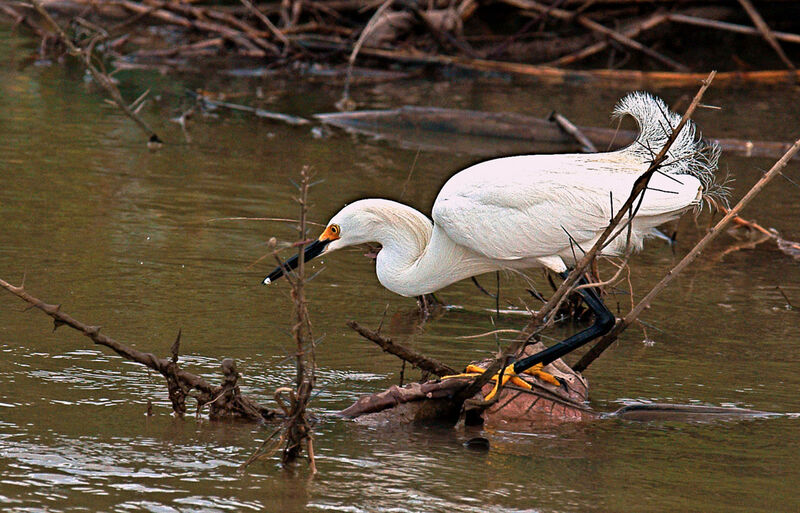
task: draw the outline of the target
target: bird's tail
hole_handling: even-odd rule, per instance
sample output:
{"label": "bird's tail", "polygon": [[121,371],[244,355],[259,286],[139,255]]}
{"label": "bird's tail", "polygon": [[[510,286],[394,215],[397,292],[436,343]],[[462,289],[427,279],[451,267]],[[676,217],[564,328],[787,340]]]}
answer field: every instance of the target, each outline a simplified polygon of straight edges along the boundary
{"label": "bird's tail", "polygon": [[[705,142],[698,133],[695,125],[690,119],[684,126],[671,146],[659,170],[664,173],[672,175],[688,174],[696,177],[703,184],[703,196],[727,203],[728,189],[724,183],[716,183],[715,178],[720,152],[718,144]],[[614,110],[614,118],[620,118],[627,114],[632,116],[638,123],[640,132],[635,142],[622,151],[634,154],[648,164],[661,150],[682,117],[671,111],[663,100],[646,92],[632,92],[620,100]]]}

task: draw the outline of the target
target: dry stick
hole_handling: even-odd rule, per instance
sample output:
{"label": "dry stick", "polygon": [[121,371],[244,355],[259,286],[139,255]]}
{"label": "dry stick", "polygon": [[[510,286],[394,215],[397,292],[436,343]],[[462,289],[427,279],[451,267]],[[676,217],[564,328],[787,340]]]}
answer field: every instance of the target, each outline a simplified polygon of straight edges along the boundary
{"label": "dry stick", "polygon": [[[162,374],[169,382],[174,379],[179,388],[190,390],[194,389],[200,394],[197,398],[199,404],[213,404],[225,391],[224,387],[211,385],[201,377],[177,367],[176,362],[134,349],[99,332],[102,327],[88,325],[61,311],[60,305],[47,304],[26,292],[22,286],[16,287],[0,278],[0,286],[48,315],[54,319],[54,329],[64,325],[71,327],[89,338],[95,343],[109,348],[124,358],[141,364]],[[261,406],[245,396],[235,395],[235,405],[226,405],[227,413],[236,413],[251,420],[265,420],[275,417],[276,412]],[[235,366],[226,360],[222,365],[228,379],[228,368],[235,375]],[[178,348],[173,345],[173,361]],[[186,390],[180,390],[184,395]],[[176,410],[178,414],[184,413]]]}
{"label": "dry stick", "polygon": [[[282,462],[286,464],[294,460],[301,450],[301,443],[305,440],[307,445],[309,462],[312,473],[316,473],[310,426],[306,414],[306,408],[315,384],[316,371],[315,344],[304,291],[305,279],[305,265],[304,252],[306,245],[306,217],[308,210],[307,200],[311,177],[308,166],[304,166],[301,172],[300,195],[297,200],[300,205],[300,219],[299,228],[301,240],[297,245],[299,264],[294,274],[294,280],[289,280],[291,287],[291,295],[294,305],[295,322],[292,328],[292,333],[296,343],[296,388],[286,424],[286,443],[283,451]],[[305,351],[307,346],[310,349],[307,356]]]}
{"label": "dry stick", "polygon": [[61,27],[50,15],[43,6],[40,0],[30,0],[38,12],[53,26],[62,42],[67,46],[71,54],[77,57],[81,57],[84,64],[91,74],[96,83],[105,89],[115,104],[147,134],[149,143],[161,143],[163,142],[147,123],[143,120],[126,104],[119,91],[108,76],[96,68],[91,61],[91,53],[77,47],[68,36]]}
{"label": "dry stick", "polygon": [[352,78],[352,73],[356,57],[364,43],[367,37],[373,30],[383,13],[392,5],[394,0],[385,0],[376,11],[367,23],[355,44],[348,60],[348,65],[343,94],[340,102],[344,107],[351,103],[349,93],[350,85]]}
{"label": "dry stick", "polygon": [[250,0],[241,0],[242,4],[265,25],[270,32],[284,45],[284,54],[286,53],[291,43],[289,39],[270,21],[268,17],[261,12]]}
{"label": "dry stick", "polygon": [[[280,51],[275,45],[263,39],[260,32],[247,23],[229,14],[211,9],[196,7],[186,4],[174,2],[164,4],[165,9],[172,10],[194,17],[196,26],[210,30],[217,31],[251,50],[255,49],[255,45],[268,52],[278,55]],[[216,24],[205,22],[206,18],[222,22],[233,29]]]}
{"label": "dry stick", "polygon": [[590,19],[583,15],[577,15],[565,10],[553,8],[539,3],[533,0],[503,0],[503,2],[523,9],[527,9],[535,11],[539,13],[545,13],[549,16],[564,21],[574,21],[588,29],[613,39],[623,45],[640,52],[676,70],[685,72],[690,71],[688,67],[655,51],[648,47],[624,35]]}
{"label": "dry stick", "polygon": [[439,376],[453,375],[457,373],[454,369],[434,359],[425,356],[415,351],[393,341],[393,340],[363,326],[354,321],[348,321],[347,325],[362,336],[380,346],[384,351],[394,355],[418,368],[423,371]]}
{"label": "dry stick", "polygon": [[649,307],[652,301],[673,279],[699,256],[705,247],[719,235],[729,223],[737,217],[739,213],[787,164],[800,149],[800,138],[791,147],[773,166],[747,193],[692,249],[676,266],[671,269],[625,317],[617,322],[611,331],[607,334],[580,359],[573,369],[581,373],[608,347],[615,341],[619,334],[631,324],[645,308]]}
{"label": "dry stick", "polygon": [[672,132],[662,148],[654,158],[648,168],[635,182],[629,197],[613,217],[609,224],[592,247],[581,259],[546,304],[536,313],[528,324],[523,330],[523,335],[510,345],[488,368],[485,373],[478,377],[460,393],[460,397],[467,399],[474,395],[496,374],[504,367],[509,356],[515,354],[537,333],[542,322],[553,312],[572,289],[574,284],[589,266],[623,218],[632,211],[634,204],[646,188],[652,175],[656,172],[666,157],[667,152],[693,113],[705,92],[714,79],[716,72],[712,71],[704,81],[698,92],[676,127],[672,127]]}
{"label": "dry stick", "polygon": [[[732,220],[733,223],[760,232],[765,238],[762,240],[758,241],[759,244],[765,240],[771,239],[776,242],[779,249],[786,254],[797,258],[796,254],[800,254],[800,243],[782,238],[777,230],[773,229],[767,229],[755,222],[744,219],[736,215]],[[730,211],[724,207],[720,208],[725,214]]]}
{"label": "dry stick", "polygon": [[[573,63],[600,52],[604,50],[610,46],[609,41],[605,40],[593,44],[579,51],[566,55],[547,63],[547,65],[554,66],[561,66]],[[629,38],[634,38],[643,32],[654,28],[668,20],[668,15],[662,13],[658,13],[619,32]]]}
{"label": "dry stick", "polygon": [[[681,14],[670,14],[665,16],[669,21],[679,23],[716,29],[738,33],[758,36],[762,34],[758,29],[752,27],[715,20]],[[776,39],[787,42],[800,44],[800,35],[786,32],[770,31]]]}
{"label": "dry stick", "polygon": [[773,48],[780,58],[788,68],[794,71],[796,68],[789,58],[785,54],[780,44],[764,20],[749,0],[739,0],[739,2],[746,11],[764,38],[768,43]]}
{"label": "dry stick", "polygon": [[550,120],[555,122],[563,131],[574,138],[581,146],[584,153],[596,153],[598,150],[594,145],[579,128],[562,115],[555,111],[553,111],[549,117]]}

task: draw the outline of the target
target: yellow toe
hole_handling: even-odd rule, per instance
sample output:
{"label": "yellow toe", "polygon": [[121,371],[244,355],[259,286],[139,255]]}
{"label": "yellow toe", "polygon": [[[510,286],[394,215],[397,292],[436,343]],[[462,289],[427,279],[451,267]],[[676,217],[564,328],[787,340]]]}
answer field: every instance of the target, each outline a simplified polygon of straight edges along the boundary
{"label": "yellow toe", "polygon": [[560,381],[551,374],[546,372],[542,370],[544,366],[541,362],[524,371],[524,373],[534,376],[543,381],[551,384],[555,386],[559,386],[561,385]]}

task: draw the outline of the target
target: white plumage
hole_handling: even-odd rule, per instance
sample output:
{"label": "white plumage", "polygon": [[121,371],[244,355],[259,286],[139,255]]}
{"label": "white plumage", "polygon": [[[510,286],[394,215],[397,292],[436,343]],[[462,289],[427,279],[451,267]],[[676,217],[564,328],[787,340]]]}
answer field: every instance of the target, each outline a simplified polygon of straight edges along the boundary
{"label": "white plumage", "polygon": [[[364,199],[348,205],[332,218],[320,241],[327,244],[326,252],[354,244],[376,241],[382,245],[376,267],[378,279],[389,290],[405,296],[416,296],[435,291],[459,280],[493,270],[545,267],[561,273],[581,254],[580,248],[588,250],[629,195],[635,181],[648,167],[668,138],[670,127],[677,126],[680,116],[670,112],[663,101],[646,93],[632,93],[621,100],[615,110],[615,116],[632,115],[639,124],[640,133],[635,143],[621,150],[594,154],[528,155],[494,159],[474,165],[455,174],[443,186],[432,208],[433,223],[420,212],[399,203],[382,199]],[[630,241],[633,249],[639,249],[655,227],[701,204],[703,195],[710,192],[719,152],[717,146],[709,146],[696,138],[694,125],[690,122],[684,127],[668,153],[666,162],[652,178],[633,223]],[[603,250],[605,255],[619,255],[625,251],[627,236],[624,232]]]}

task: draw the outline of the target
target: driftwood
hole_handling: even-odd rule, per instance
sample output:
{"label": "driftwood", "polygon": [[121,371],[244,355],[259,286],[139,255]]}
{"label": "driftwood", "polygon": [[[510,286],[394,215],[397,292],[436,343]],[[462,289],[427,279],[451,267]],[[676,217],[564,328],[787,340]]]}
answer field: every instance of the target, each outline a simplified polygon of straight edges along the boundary
{"label": "driftwood", "polygon": [[[500,393],[498,400],[486,409],[477,412],[466,422],[490,427],[527,431],[557,424],[615,418],[636,421],[707,421],[765,417],[773,415],[767,412],[749,409],[695,405],[646,403],[627,405],[613,412],[599,412],[588,406],[588,385],[582,376],[562,364],[546,366],[546,370],[555,374],[566,385],[555,387],[527,376],[522,377],[533,387],[529,390],[507,384]],[[442,422],[455,423],[460,413],[459,393],[471,383],[471,378],[453,378],[391,387],[387,390],[362,397],[349,407],[339,412],[340,416],[362,424],[377,426],[390,426],[420,422]],[[535,344],[526,349],[525,354],[530,354],[541,349],[541,344]],[[478,393],[485,396],[492,388],[493,384],[488,384]],[[476,363],[485,365],[486,361]]]}
{"label": "driftwood", "polygon": [[[545,367],[545,371],[554,375],[563,384],[558,387],[527,375],[520,377],[532,387],[530,391],[507,383],[490,407],[475,412],[468,422],[488,426],[512,426],[521,428],[536,424],[586,420],[598,416],[585,405],[588,396],[588,385],[583,377],[573,371],[560,360]],[[422,383],[413,383],[402,387],[394,386],[385,391],[363,397],[346,409],[340,412],[340,416],[369,424],[393,424],[435,420],[456,422],[461,411],[461,395],[472,382],[472,378],[450,378]],[[523,355],[533,354],[545,348],[540,342],[527,346]],[[489,393],[495,385],[488,382],[477,393],[476,399]],[[490,365],[491,359],[474,363],[483,367]],[[402,358],[402,348],[401,352],[395,354]],[[374,338],[369,338],[380,345]]]}
{"label": "driftwood", "polygon": [[385,351],[398,357],[423,371],[439,376],[452,375],[458,373],[454,369],[436,360],[425,356],[420,353],[395,342],[379,333],[364,327],[353,321],[351,321],[346,324],[363,337],[375,343]]}
{"label": "driftwood", "polygon": [[173,411],[180,416],[186,414],[186,397],[193,397],[197,402],[198,413],[207,405],[210,419],[242,419],[252,421],[274,421],[283,417],[280,413],[260,405],[255,401],[241,394],[238,385],[239,376],[233,359],[225,359],[221,364],[224,380],[222,385],[212,385],[201,377],[180,368],[178,364],[179,354],[180,332],[171,349],[171,359],[161,358],[151,353],[142,352],[100,333],[101,327],[88,325],[74,318],[61,310],[61,305],[47,304],[30,294],[21,286],[14,286],[0,278],[0,286],[53,318],[54,322],[54,330],[63,325],[69,326],[87,336],[95,343],[109,348],[124,358],[141,364],[160,373],[166,380]]}
{"label": "driftwood", "polygon": [[[126,64],[151,64],[161,50],[164,67],[184,66],[185,58],[201,60],[209,56],[244,57],[259,66],[284,67],[295,62],[354,63],[355,57],[464,68],[477,71],[516,74],[554,82],[577,81],[643,83],[667,86],[696,84],[704,75],[690,72],[693,63],[676,61],[688,55],[668,51],[676,32],[688,24],[743,37],[735,43],[745,49],[748,38],[758,34],[770,44],[788,71],[758,70],[759,62],[749,65],[728,57],[739,52],[727,42],[715,50],[720,58],[738,67],[718,75],[717,82],[750,81],[789,83],[799,77],[788,53],[779,44],[800,42],[798,32],[773,32],[768,26],[798,27],[775,7],[756,11],[749,0],[740,0],[738,8],[696,0],[687,2],[583,1],[560,0],[547,4],[534,0],[457,0],[453,2],[369,2],[365,0],[334,0],[322,2],[279,2],[259,3],[243,0],[238,5],[122,0],[37,0],[50,12],[73,20],[108,43],[103,50],[109,58]],[[573,64],[603,52],[641,57],[634,67],[673,70],[652,72],[614,69],[619,66],[609,59],[605,68],[581,72],[552,67]],[[11,0],[0,0],[0,14],[45,39],[51,35],[51,28],[41,24],[31,5]],[[141,29],[151,25],[170,26],[183,41],[178,44]],[[723,18],[739,20],[748,15],[756,27],[730,23]],[[91,46],[91,35],[80,43],[82,51]]]}
{"label": "driftwood", "polygon": [[[554,121],[516,113],[500,112],[487,112],[427,107],[405,106],[397,109],[318,114],[313,116],[323,123],[348,130],[395,140],[416,136],[415,141],[426,140],[429,147],[435,147],[435,137],[426,136],[425,132],[440,132],[463,135],[523,140],[533,145],[538,144],[562,145],[561,151],[581,150],[581,146],[576,146],[574,136],[567,133]],[[706,137],[707,142],[719,144],[723,152],[750,157],[765,157],[778,158],[791,147],[790,143]],[[620,148],[628,145],[634,141],[637,133],[633,131],[581,126],[576,128],[594,145],[603,150]]]}

